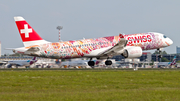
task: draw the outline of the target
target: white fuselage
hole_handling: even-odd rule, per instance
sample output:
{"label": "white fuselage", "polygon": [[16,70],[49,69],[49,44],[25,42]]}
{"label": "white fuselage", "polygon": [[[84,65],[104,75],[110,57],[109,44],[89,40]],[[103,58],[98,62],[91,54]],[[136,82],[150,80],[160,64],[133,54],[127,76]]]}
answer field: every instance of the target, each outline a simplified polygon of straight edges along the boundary
{"label": "white fuselage", "polygon": [[8,64],[22,66],[30,66],[30,60],[11,60],[13,61],[8,61]]}
{"label": "white fuselage", "polygon": [[[110,49],[116,45],[120,40],[120,37],[118,36],[112,36],[110,37],[105,37],[93,39],[88,39],[73,41],[60,42],[52,43],[48,43],[32,46],[15,49],[14,52],[16,53],[27,54],[25,55],[52,58],[65,59],[72,58],[91,57],[97,57],[103,52]],[[124,36],[127,41],[128,39],[127,47],[139,47],[143,50],[147,50],[163,48],[169,46],[173,43],[172,40],[160,33],[148,32],[150,33],[143,33],[126,35]],[[35,52],[27,51],[29,48],[33,47],[37,47],[38,45],[39,51]]]}

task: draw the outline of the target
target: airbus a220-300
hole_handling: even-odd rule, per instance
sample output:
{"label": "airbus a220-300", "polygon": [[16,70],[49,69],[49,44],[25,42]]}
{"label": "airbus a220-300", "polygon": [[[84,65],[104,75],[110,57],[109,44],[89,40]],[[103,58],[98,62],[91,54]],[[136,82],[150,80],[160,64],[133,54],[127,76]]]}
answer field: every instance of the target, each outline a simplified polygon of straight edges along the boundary
{"label": "airbus a220-300", "polygon": [[163,34],[155,32],[140,33],[136,34],[124,35],[120,34],[116,36],[103,37],[99,38],[85,39],[73,41],[55,42],[49,42],[41,38],[31,26],[27,23],[23,17],[17,16],[18,17],[14,17],[17,27],[23,42],[24,46],[24,47],[13,49],[13,52],[16,53],[32,56],[50,58],[57,59],[61,59],[80,58],[85,57],[90,59],[88,63],[89,66],[94,66],[95,64],[93,60],[92,62],[92,58],[103,59],[107,59],[105,62],[106,65],[111,65],[112,63],[113,62],[109,59],[116,55],[121,55],[125,57],[126,58],[134,58],[139,57],[142,55],[142,51],[145,50],[160,49],[171,45],[174,42],[169,38],[167,37]]}

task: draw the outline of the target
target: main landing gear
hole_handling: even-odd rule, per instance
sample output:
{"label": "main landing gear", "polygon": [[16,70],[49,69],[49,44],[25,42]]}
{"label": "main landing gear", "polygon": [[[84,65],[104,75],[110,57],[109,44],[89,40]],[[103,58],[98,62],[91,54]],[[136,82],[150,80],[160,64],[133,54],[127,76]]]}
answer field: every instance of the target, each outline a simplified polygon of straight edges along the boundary
{"label": "main landing gear", "polygon": [[[88,65],[92,67],[93,68],[95,66],[95,62],[91,60],[93,59],[91,57],[89,62],[88,60]],[[108,57],[106,61],[105,60],[105,65],[108,66],[112,65],[112,61],[110,60],[108,60]]]}
{"label": "main landing gear", "polygon": [[91,57],[89,62],[88,60],[88,65],[92,67],[94,67],[95,63],[94,60],[93,62]]}
{"label": "main landing gear", "polygon": [[108,65],[112,65],[112,61],[107,59],[105,62],[105,65],[110,66]]}

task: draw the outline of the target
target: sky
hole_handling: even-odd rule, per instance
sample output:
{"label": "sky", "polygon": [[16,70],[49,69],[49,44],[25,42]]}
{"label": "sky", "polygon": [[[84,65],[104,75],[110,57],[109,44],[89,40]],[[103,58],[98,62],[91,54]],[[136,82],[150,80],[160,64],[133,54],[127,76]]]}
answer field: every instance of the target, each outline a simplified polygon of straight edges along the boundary
{"label": "sky", "polygon": [[[175,42],[170,46],[163,49],[163,50],[170,54],[176,53],[176,46],[180,46],[180,27],[180,0],[0,0],[0,37],[2,53],[0,54],[10,54],[14,53],[10,50],[5,50],[5,48],[13,48],[24,47],[14,20],[14,16],[21,16],[25,18],[25,19],[43,39],[53,42],[58,42],[58,30],[55,28],[58,26],[63,26],[63,29],[61,31],[61,38],[63,41],[83,39],[84,38],[95,38],[109,36],[119,35],[119,33],[130,34],[140,33],[147,32],[156,32],[163,33]],[[154,52],[154,50],[150,52]]]}

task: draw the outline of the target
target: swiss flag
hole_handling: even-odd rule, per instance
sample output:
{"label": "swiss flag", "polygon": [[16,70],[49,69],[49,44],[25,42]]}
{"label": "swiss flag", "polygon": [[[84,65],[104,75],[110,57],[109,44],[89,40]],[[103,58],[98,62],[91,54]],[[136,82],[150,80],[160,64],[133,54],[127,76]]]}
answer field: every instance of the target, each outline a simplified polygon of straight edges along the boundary
{"label": "swiss flag", "polygon": [[32,41],[43,40],[36,32],[25,20],[21,18],[22,19],[18,18],[20,19],[19,21],[17,17],[16,20],[16,22],[15,20],[18,29],[23,42]]}

